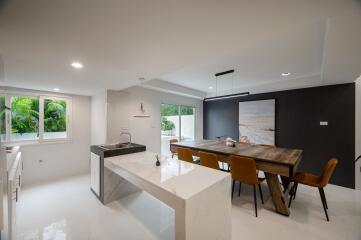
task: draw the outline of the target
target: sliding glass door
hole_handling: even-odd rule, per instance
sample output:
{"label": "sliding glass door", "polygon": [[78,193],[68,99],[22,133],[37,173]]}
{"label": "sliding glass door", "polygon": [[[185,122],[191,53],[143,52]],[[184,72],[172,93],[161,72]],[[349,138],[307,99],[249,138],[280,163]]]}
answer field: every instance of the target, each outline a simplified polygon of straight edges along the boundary
{"label": "sliding glass door", "polygon": [[185,106],[180,106],[180,114],[181,118],[180,125],[180,134],[181,138],[180,139],[181,141],[194,140],[195,134],[195,116],[194,112],[195,112],[193,107]]}
{"label": "sliding glass door", "polygon": [[194,140],[195,136],[195,108],[190,106],[183,106],[171,104],[161,104],[161,155],[171,155],[170,148],[170,141],[174,140],[181,141]]}

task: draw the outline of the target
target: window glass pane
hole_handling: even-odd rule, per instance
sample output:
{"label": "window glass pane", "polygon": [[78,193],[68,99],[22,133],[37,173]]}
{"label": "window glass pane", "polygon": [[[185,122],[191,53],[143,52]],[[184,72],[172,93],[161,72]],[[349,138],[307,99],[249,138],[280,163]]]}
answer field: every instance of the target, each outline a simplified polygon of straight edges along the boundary
{"label": "window glass pane", "polygon": [[35,97],[12,97],[11,100],[11,140],[14,141],[37,140],[39,137],[39,99]]}
{"label": "window glass pane", "polygon": [[0,96],[0,138],[3,143],[5,141],[6,131],[6,117],[5,100],[5,96]]}
{"label": "window glass pane", "polygon": [[167,155],[167,156],[171,155],[170,148],[170,142],[173,138],[179,140],[179,107],[178,105],[168,104],[161,104],[161,154],[163,155]]}
{"label": "window glass pane", "polygon": [[194,140],[195,136],[195,116],[194,112],[195,112],[194,108],[189,106],[182,106],[180,107],[181,115],[181,140],[184,141],[190,140]]}
{"label": "window glass pane", "polygon": [[44,102],[44,139],[52,139],[67,138],[68,134],[67,133],[67,115],[66,113],[67,105],[65,100],[57,99],[45,99]]}

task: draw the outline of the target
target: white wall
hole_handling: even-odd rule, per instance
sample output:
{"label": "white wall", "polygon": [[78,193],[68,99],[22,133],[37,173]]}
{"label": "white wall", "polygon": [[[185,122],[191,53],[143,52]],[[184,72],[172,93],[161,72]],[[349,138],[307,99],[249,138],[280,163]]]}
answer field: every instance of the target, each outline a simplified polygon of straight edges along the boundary
{"label": "white wall", "polygon": [[[137,87],[132,87],[122,91],[108,91],[107,95],[108,97],[107,142],[111,143],[120,141],[119,133],[122,131],[130,131],[132,135],[132,142],[143,144],[147,146],[147,150],[155,152],[160,152],[161,148],[160,111],[160,107],[162,103],[166,103],[173,104],[191,106],[195,107],[196,126],[195,138],[199,139],[203,138],[203,102],[202,100],[166,93],[148,89],[144,89]],[[149,118],[134,118],[133,115],[139,114],[140,102],[142,101],[147,114],[152,116]],[[123,137],[122,141],[127,141],[127,136]]]}
{"label": "white wall", "polygon": [[105,90],[91,97],[91,144],[101,144],[106,142],[107,112],[107,103],[106,105],[107,94]]}
{"label": "white wall", "polygon": [[[355,149],[356,153],[356,157],[360,155],[361,155],[361,76],[356,82],[356,131],[356,147]],[[360,189],[361,191],[361,174],[360,170],[361,164],[361,159],[356,163],[355,170],[355,183],[356,189]]]}
{"label": "white wall", "polygon": [[[24,165],[23,182],[25,185],[43,182],[77,174],[89,172],[90,131],[91,101],[90,97],[73,95],[67,95],[72,97],[72,109],[73,113],[72,118],[72,139],[70,142],[62,143],[52,143],[25,145],[21,147]],[[24,92],[30,91],[39,94],[54,94],[54,93],[36,91],[12,88],[7,88],[9,91]],[[58,96],[63,94],[56,94]]]}

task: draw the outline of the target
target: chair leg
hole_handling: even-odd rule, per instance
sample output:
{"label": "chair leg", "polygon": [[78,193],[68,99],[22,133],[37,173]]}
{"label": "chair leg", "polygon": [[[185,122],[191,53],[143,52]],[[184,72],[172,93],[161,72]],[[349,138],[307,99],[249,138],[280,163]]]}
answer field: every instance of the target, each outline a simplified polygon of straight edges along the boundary
{"label": "chair leg", "polygon": [[257,212],[257,200],[256,191],[256,187],[257,186],[253,185],[254,198],[255,212],[256,217],[258,217]]}
{"label": "chair leg", "polygon": [[329,221],[329,217],[327,212],[326,201],[323,188],[319,188],[319,191],[321,199],[323,206],[327,221]]}
{"label": "chair leg", "polygon": [[288,208],[292,207],[291,206],[292,199],[295,197],[293,197],[295,186],[296,183],[294,183],[290,190],[289,195],[289,201]]}
{"label": "chair leg", "polygon": [[294,187],[293,199],[295,199],[297,190],[298,188],[298,183],[297,182],[293,183],[295,184]]}
{"label": "chair leg", "polygon": [[235,185],[235,181],[233,178],[232,185],[232,192],[231,196],[233,199],[233,194]]}
{"label": "chair leg", "polygon": [[238,194],[240,197],[242,183],[240,181],[239,183],[239,190]]}
{"label": "chair leg", "polygon": [[261,199],[262,204],[264,204],[264,202],[262,190],[261,184],[258,185],[258,186]]}
{"label": "chair leg", "polygon": [[323,197],[326,209],[328,209],[328,207],[327,200],[325,195],[324,190],[322,187],[321,190]]}

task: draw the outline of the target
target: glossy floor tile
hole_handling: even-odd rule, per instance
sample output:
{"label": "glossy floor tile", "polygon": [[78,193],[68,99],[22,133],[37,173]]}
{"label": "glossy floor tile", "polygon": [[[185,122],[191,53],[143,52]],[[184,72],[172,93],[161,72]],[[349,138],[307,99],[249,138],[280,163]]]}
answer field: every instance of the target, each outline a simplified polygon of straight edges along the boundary
{"label": "glossy floor tile", "polygon": [[[16,234],[18,240],[31,240],[35,239],[44,240],[112,240],[118,239],[133,240],[174,239],[174,211],[149,195],[143,192],[133,194],[118,201],[103,206],[89,190],[89,175],[83,175],[41,185],[24,187],[17,209],[17,223]],[[238,185],[236,189],[232,210],[232,239],[278,239],[290,239],[294,240],[303,239],[334,239],[357,240],[361,239],[361,192],[331,185],[325,189],[329,207],[330,222],[326,221],[317,189],[299,186],[296,200],[292,204],[290,217],[285,217],[275,213],[273,207],[266,184],[263,184],[263,191],[266,202],[263,206],[258,197],[258,218],[254,217],[253,198],[253,192],[251,186],[242,186],[241,197],[238,197]]]}

